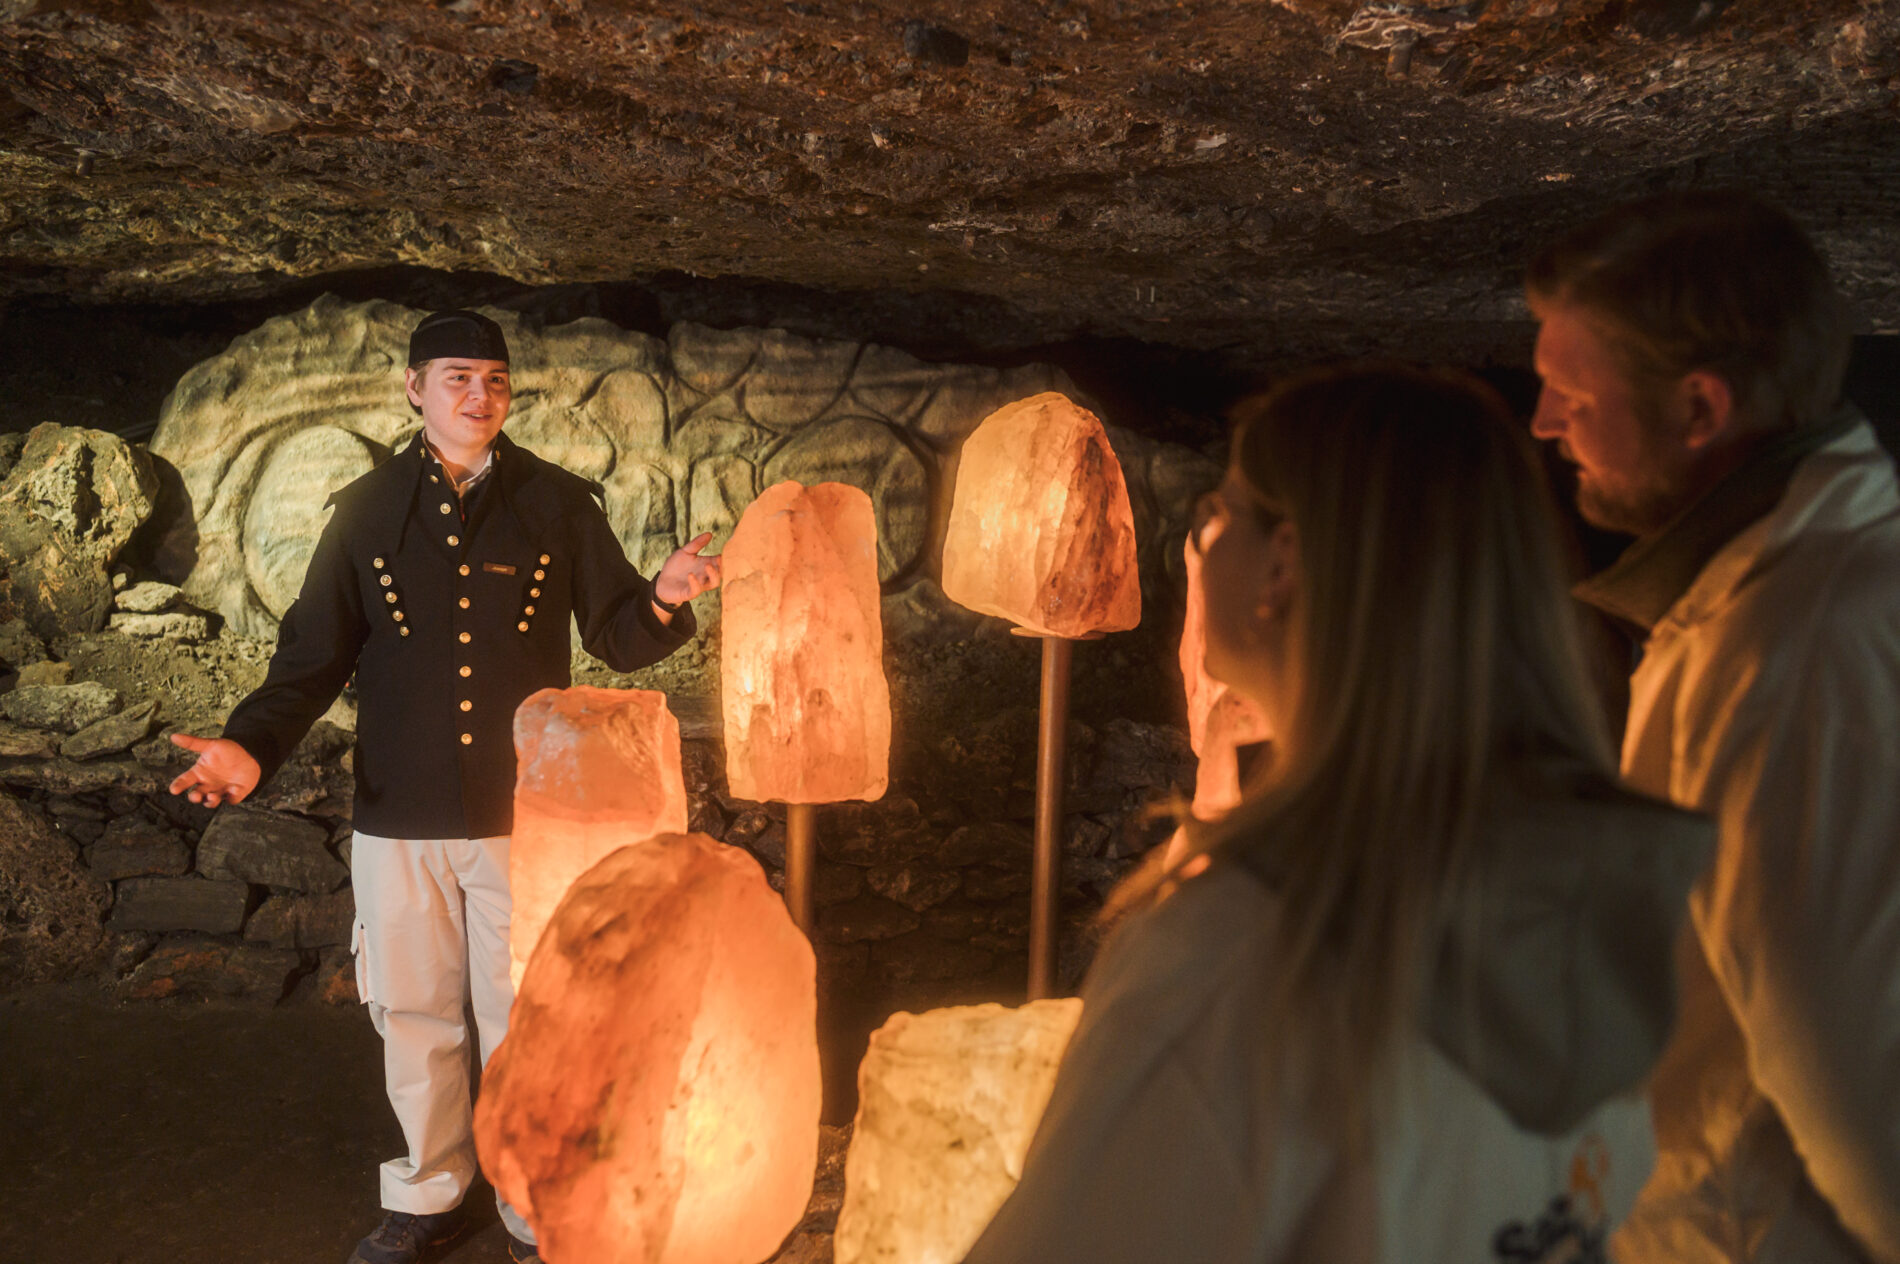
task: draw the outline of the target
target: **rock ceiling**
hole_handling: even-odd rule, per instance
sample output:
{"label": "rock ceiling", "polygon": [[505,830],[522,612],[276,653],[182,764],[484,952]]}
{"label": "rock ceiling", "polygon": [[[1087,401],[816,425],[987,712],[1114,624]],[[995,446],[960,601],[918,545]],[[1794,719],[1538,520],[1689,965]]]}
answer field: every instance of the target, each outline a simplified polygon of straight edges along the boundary
{"label": "rock ceiling", "polygon": [[1900,0],[1145,0],[706,0],[692,7],[611,0],[324,0],[255,5],[155,0],[0,0],[0,300],[60,296],[83,302],[198,302],[269,297],[335,272],[402,265],[487,273],[535,284],[665,277],[740,278],[834,292],[952,295],[1006,326],[1216,349],[1318,338],[1326,328],[1471,328],[1519,318],[1514,279],[1532,243],[1609,200],[1663,186],[1746,183],[1792,206],[1818,234],[1871,331],[1900,327]]}

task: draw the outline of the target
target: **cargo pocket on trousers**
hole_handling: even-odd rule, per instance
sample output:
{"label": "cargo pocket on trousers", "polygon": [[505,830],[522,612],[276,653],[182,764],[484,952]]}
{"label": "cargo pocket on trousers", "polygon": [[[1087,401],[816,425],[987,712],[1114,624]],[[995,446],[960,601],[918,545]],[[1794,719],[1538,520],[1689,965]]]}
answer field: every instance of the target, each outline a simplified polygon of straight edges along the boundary
{"label": "cargo pocket on trousers", "polygon": [[365,924],[359,919],[353,923],[351,946],[354,963],[355,982],[359,1001],[364,1004],[372,1004],[373,1000],[369,986],[370,973],[368,968]]}

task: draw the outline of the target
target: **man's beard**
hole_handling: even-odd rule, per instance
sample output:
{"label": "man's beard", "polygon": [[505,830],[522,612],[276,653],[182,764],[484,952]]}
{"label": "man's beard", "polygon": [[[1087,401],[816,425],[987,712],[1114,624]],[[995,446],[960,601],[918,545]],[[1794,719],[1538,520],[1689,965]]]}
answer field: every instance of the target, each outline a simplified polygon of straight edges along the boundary
{"label": "man's beard", "polygon": [[1627,487],[1609,491],[1580,473],[1577,491],[1577,508],[1584,520],[1599,529],[1639,536],[1652,535],[1678,515],[1693,497],[1679,487],[1655,483],[1640,487]]}

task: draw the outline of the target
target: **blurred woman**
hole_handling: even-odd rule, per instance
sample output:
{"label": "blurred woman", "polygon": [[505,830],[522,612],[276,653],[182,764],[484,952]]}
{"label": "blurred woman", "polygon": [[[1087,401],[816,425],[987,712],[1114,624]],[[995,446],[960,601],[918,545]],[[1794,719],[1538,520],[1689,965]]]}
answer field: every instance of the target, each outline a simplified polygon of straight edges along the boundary
{"label": "blurred woman", "polygon": [[1686,894],[1713,842],[1705,821],[1623,790],[1584,669],[1547,494],[1527,436],[1490,389],[1463,376],[1380,364],[1313,372],[1241,405],[1227,476],[1198,513],[1209,672],[1260,707],[1275,738],[1272,757],[1237,809],[1195,832],[1170,891],[1130,918],[1105,948],[1084,989],[1085,1012],[1015,1191],[968,1257],[968,1264],[1275,1261],[1593,1261],[1648,1175],[1654,1148],[1640,1088],[1673,1021],[1671,951]]}

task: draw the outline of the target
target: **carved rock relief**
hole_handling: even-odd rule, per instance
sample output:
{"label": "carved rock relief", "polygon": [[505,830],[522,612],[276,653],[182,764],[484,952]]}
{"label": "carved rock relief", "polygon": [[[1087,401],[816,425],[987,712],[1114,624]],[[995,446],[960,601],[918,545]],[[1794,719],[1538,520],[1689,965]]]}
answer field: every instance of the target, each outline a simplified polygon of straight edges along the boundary
{"label": "carved rock relief", "polygon": [[[649,574],[682,542],[710,530],[717,551],[752,498],[777,481],[852,483],[870,494],[878,517],[880,578],[891,595],[935,574],[961,440],[995,408],[1041,391],[1077,392],[1062,371],[1042,364],[1006,369],[928,363],[887,347],[811,339],[772,329],[717,330],[681,323],[663,341],[592,318],[541,328],[506,310],[484,309],[507,332],[516,394],[506,429],[517,442],[603,487],[608,517],[634,565]],[[245,635],[271,638],[296,592],[327,515],[326,497],[403,445],[420,425],[401,391],[408,334],[422,313],[390,302],[350,303],[327,295],[300,312],[270,320],[186,374],[166,401],[150,452],[178,469],[189,505],[168,529],[167,556],[188,596]],[[1214,482],[1219,471],[1203,456],[1110,427],[1110,438],[1125,469],[1146,571],[1161,572],[1162,542],[1182,532],[1193,492]]]}

